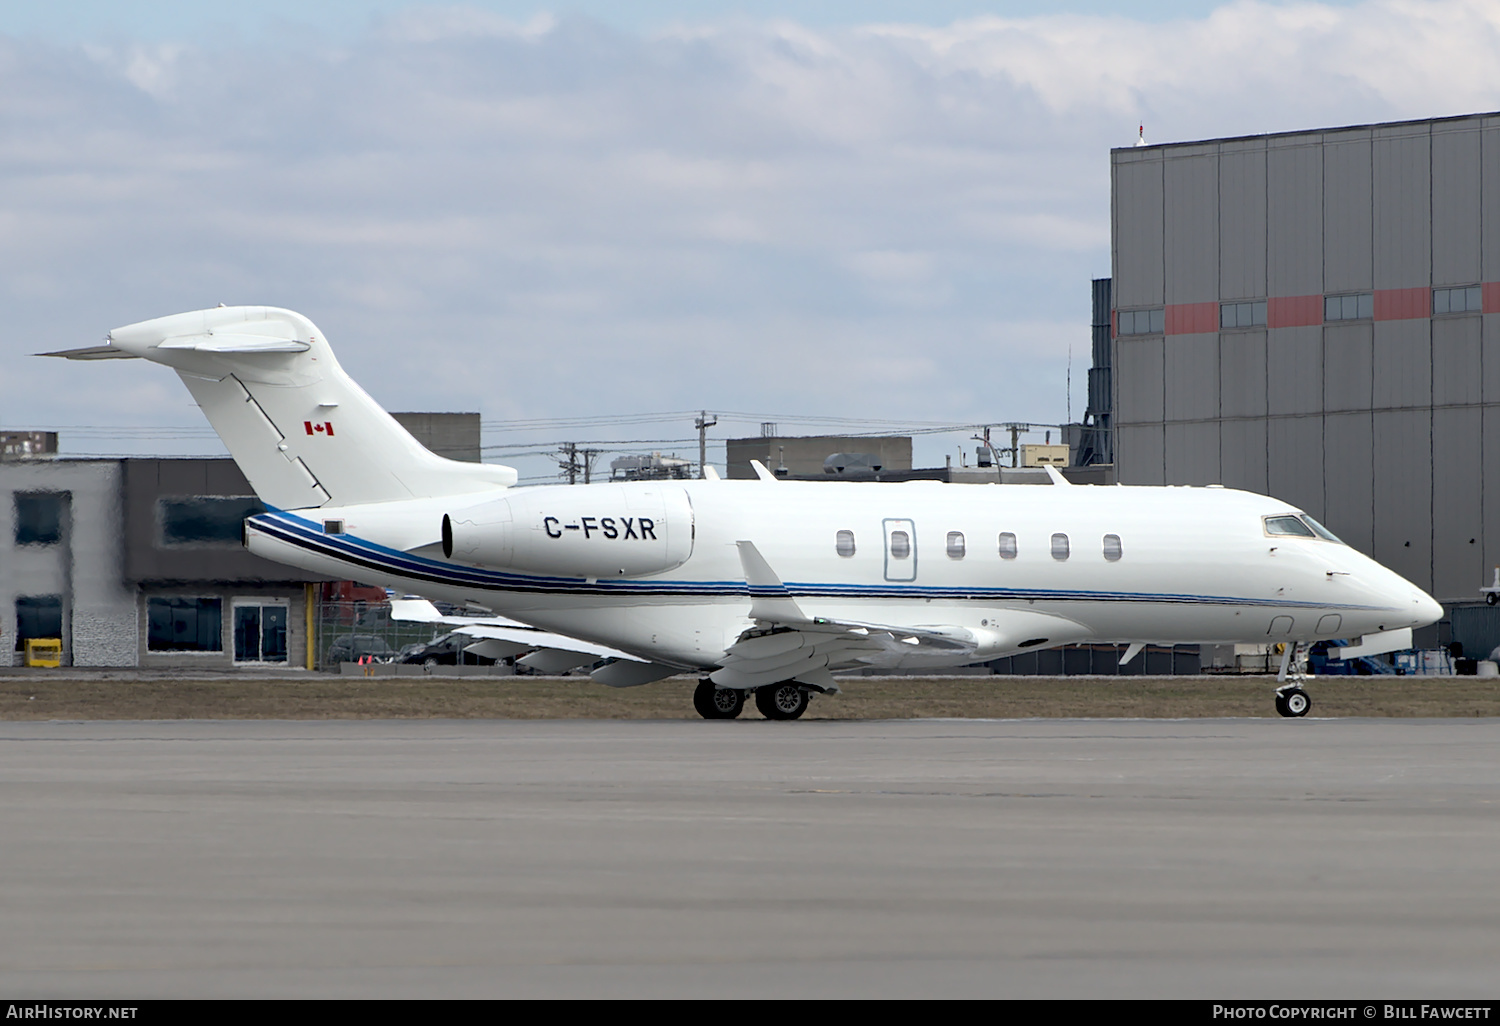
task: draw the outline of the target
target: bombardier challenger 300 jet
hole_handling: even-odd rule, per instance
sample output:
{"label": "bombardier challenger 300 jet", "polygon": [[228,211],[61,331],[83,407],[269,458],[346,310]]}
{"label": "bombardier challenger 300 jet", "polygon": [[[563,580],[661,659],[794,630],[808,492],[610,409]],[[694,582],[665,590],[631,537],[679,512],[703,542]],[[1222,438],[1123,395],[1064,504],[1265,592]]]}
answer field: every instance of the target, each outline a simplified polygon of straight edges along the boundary
{"label": "bombardier challenger 300 jet", "polygon": [[[1436,622],[1443,610],[1421,589],[1344,544],[1312,518],[1274,498],[1218,487],[1071,487],[1054,471],[1052,488],[933,483],[823,483],[778,481],[759,466],[760,480],[663,481],[518,488],[512,468],[447,460],[427,451],[344,372],[317,326],[296,312],[268,307],[220,307],[136,323],[110,331],[106,345],[51,354],[77,359],[143,358],[175,369],[269,510],[245,521],[245,545],[259,555],[321,574],[379,582],[398,591],[485,609],[581,643],[573,652],[555,642],[532,654],[539,669],[577,667],[614,653],[591,677],[609,686],[634,686],[683,672],[703,673],[694,704],[705,718],[734,718],[750,694],[768,718],[796,719],[814,694],[837,691],[833,670],[957,667],[1042,648],[1082,642],[1127,644],[1127,663],[1147,643],[1285,643],[1275,704],[1282,715],[1305,716],[1310,701],[1290,668],[1297,645],[1322,639],[1363,637],[1348,653],[1386,652],[1411,646],[1411,628]],[[524,629],[467,627],[495,655],[527,650]]]}

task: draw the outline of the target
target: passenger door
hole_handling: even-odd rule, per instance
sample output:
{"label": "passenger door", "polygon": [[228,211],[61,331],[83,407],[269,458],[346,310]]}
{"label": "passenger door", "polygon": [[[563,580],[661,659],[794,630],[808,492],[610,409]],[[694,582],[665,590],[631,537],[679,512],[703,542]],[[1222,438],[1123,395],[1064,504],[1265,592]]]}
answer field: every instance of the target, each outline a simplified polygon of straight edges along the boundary
{"label": "passenger door", "polygon": [[888,518],[883,521],[885,544],[885,579],[889,581],[912,581],[916,579],[917,567],[916,534],[913,521],[908,519]]}

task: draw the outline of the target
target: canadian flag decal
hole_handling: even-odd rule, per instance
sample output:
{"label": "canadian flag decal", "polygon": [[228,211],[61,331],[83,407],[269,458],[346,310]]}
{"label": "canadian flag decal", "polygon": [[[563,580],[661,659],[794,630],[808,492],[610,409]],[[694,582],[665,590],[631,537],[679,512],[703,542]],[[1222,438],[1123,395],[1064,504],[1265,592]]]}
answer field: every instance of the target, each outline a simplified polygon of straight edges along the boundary
{"label": "canadian flag decal", "polygon": [[330,437],[334,435],[334,428],[331,422],[324,422],[315,424],[310,421],[304,421],[305,430],[307,435],[311,436],[317,434],[325,434]]}

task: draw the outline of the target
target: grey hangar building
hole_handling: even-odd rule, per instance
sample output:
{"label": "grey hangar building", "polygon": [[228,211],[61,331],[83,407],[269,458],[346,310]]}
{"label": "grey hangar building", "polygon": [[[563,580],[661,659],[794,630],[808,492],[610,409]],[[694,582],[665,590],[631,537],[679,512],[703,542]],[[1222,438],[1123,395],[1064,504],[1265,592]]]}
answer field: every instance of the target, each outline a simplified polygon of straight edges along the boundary
{"label": "grey hangar building", "polygon": [[[1276,496],[1303,508],[1350,544],[1426,589],[1455,614],[1483,612],[1479,591],[1500,561],[1500,113],[1114,149],[1111,153],[1112,243],[1108,401],[1116,479],[1125,484],[1222,485]],[[1500,644],[1491,624],[1475,642]]]}

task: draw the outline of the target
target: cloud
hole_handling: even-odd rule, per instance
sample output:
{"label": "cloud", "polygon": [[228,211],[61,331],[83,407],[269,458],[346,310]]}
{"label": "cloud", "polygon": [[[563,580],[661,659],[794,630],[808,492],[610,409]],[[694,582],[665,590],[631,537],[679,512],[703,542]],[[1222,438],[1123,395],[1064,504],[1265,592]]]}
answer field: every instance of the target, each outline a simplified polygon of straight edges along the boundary
{"label": "cloud", "polygon": [[0,38],[0,291],[7,313],[0,419],[7,426],[47,426],[105,418],[190,427],[200,423],[188,404],[163,404],[117,364],[81,366],[26,360],[22,353],[94,342],[112,325],[223,301],[290,305],[316,319],[374,395],[394,408],[475,409],[510,418],[707,408],[921,419],[1060,421],[1067,348],[1087,354],[1089,278],[1109,273],[1108,147],[1130,144],[1139,118],[1155,142],[1464,112],[1500,107],[1500,9],[1470,0],[1380,1],[1345,7],[1238,1],[1199,19],[1155,23],[1082,15],[815,30],[790,20],[687,25],[640,37],[579,18],[542,16],[521,24],[460,7],[408,9],[337,47],[290,26],[260,40],[66,46]]}

